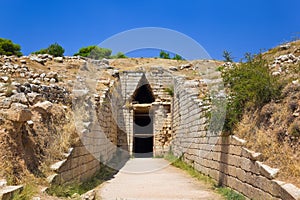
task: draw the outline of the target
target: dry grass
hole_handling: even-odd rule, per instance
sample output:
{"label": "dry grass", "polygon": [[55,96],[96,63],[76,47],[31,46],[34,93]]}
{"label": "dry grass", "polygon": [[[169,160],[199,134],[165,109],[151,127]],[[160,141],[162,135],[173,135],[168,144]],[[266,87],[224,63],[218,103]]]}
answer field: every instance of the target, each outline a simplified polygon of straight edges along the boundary
{"label": "dry grass", "polygon": [[[264,162],[272,167],[280,169],[278,179],[288,182],[292,183],[300,187],[300,145],[292,146],[290,142],[286,140],[279,141],[278,131],[271,129],[267,128],[271,126],[266,127],[260,126],[257,124],[259,117],[258,111],[254,115],[251,115],[254,113],[245,113],[243,119],[236,129],[236,135],[246,140],[248,148],[258,152],[262,153]],[[286,114],[283,111],[281,116],[277,118],[277,120]],[[277,126],[275,129],[279,129]],[[280,128],[284,129],[283,127]]]}

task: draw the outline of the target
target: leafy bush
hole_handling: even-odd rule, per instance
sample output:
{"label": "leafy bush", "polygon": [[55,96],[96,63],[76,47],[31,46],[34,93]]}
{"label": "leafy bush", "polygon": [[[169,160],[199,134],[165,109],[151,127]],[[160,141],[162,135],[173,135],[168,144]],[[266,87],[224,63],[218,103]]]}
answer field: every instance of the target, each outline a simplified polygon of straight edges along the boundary
{"label": "leafy bush", "polygon": [[56,57],[60,57],[63,56],[63,55],[65,51],[63,47],[56,43],[52,44],[47,48],[48,54],[52,55]]}
{"label": "leafy bush", "polygon": [[160,53],[159,57],[165,59],[170,59],[170,57],[169,53],[168,53],[164,51],[160,51]]}
{"label": "leafy bush", "polygon": [[33,52],[33,54],[46,54],[53,55],[55,57],[62,57],[65,51],[64,48],[57,43],[53,43],[55,44],[51,44],[48,48],[39,50],[40,51]]}
{"label": "leafy bush", "polygon": [[0,55],[4,55],[11,56],[11,55],[22,56],[22,53],[20,52],[21,48],[20,45],[16,44],[15,44],[10,40],[2,38],[0,38]]}
{"label": "leafy bush", "polygon": [[175,55],[172,59],[175,60],[184,60],[180,55],[176,54]]}
{"label": "leafy bush", "polygon": [[181,60],[185,60],[180,56],[181,55],[175,54],[173,58],[170,57],[170,54],[162,50],[161,49],[159,56],[160,58],[165,59]]}
{"label": "leafy bush", "polygon": [[104,48],[101,48],[97,46],[87,46],[89,47],[84,47],[79,50],[79,52],[74,54],[74,56],[78,56],[89,57],[95,59],[97,59],[110,58],[112,51],[112,50]]}
{"label": "leafy bush", "polygon": [[112,58],[127,58],[127,57],[124,53],[120,52],[119,52],[115,55],[109,57]]}
{"label": "leafy bush", "polygon": [[230,91],[229,101],[228,101],[226,117],[224,128],[225,131],[231,133],[236,123],[240,120],[245,109],[254,108],[260,108],[264,105],[272,100],[277,99],[280,95],[281,86],[277,78],[271,75],[266,61],[262,57],[261,55],[256,56],[255,58],[246,54],[247,62],[236,65],[230,69],[224,69],[222,74],[225,84],[229,87]]}

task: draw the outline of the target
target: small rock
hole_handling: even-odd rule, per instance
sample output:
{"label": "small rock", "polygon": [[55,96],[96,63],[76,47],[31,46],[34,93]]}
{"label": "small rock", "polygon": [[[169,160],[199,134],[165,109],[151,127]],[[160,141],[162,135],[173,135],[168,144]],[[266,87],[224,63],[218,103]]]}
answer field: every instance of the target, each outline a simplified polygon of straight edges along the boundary
{"label": "small rock", "polygon": [[109,65],[109,60],[105,58],[104,57],[101,61],[101,63],[108,65]]}
{"label": "small rock", "polygon": [[273,76],[277,76],[281,74],[278,70],[277,72],[273,72],[272,74]]}
{"label": "small rock", "polygon": [[36,56],[32,56],[31,55],[30,60],[37,62],[41,64],[44,64],[47,60],[46,59],[42,59]]}
{"label": "small rock", "polygon": [[59,63],[63,63],[63,57],[56,57],[55,56],[54,61]]}
{"label": "small rock", "polygon": [[95,200],[96,198],[96,194],[95,190],[90,190],[92,191],[89,191],[86,193],[82,195],[81,194],[81,199],[84,200]]}
{"label": "small rock", "polygon": [[26,64],[27,62],[27,61],[23,59],[21,60],[20,61],[21,64]]}
{"label": "small rock", "polygon": [[28,120],[30,121],[27,121],[27,123],[29,126],[33,126],[34,122],[32,120]]}
{"label": "small rock", "polygon": [[168,68],[170,69],[168,70],[174,71],[178,71],[178,68],[174,66],[172,66]]}
{"label": "small rock", "polygon": [[18,103],[13,103],[12,102],[11,107],[6,113],[7,115],[7,119],[8,119],[12,121],[21,122],[25,122],[31,120],[32,114],[30,110],[29,111],[28,106]]}
{"label": "small rock", "polygon": [[32,82],[33,84],[40,85],[41,83],[42,82],[38,79],[34,79]]}
{"label": "small rock", "polygon": [[55,78],[51,78],[50,81],[50,83],[55,83],[56,81],[56,79]]}
{"label": "small rock", "polygon": [[15,94],[10,97],[12,102],[17,103],[27,104],[28,102],[28,101],[24,93],[18,93],[16,94]]}
{"label": "small rock", "polygon": [[48,101],[43,101],[45,102],[40,102],[35,104],[33,107],[33,109],[39,111],[48,113],[48,111],[49,113],[53,105],[52,103]]}
{"label": "small rock", "polygon": [[27,93],[27,97],[30,104],[36,104],[38,102],[43,100],[43,98],[41,94],[34,92],[30,93]]}
{"label": "small rock", "polygon": [[46,77],[49,78],[57,78],[58,76],[57,72],[50,72],[48,73],[47,73]]}
{"label": "small rock", "polygon": [[291,44],[287,43],[288,44],[284,44],[279,46],[280,50],[286,50],[290,48],[291,46]]}
{"label": "small rock", "polygon": [[297,85],[299,82],[299,80],[296,80],[292,81],[292,84]]}
{"label": "small rock", "polygon": [[285,61],[289,60],[289,59],[288,55],[283,55],[279,56],[279,59],[284,62]]}
{"label": "small rock", "polygon": [[10,78],[7,76],[2,76],[4,77],[0,77],[0,80],[6,83],[8,82]]}
{"label": "small rock", "polygon": [[299,115],[299,113],[298,112],[294,112],[293,115],[294,117],[298,117]]}
{"label": "small rock", "polygon": [[190,63],[186,64],[180,66],[180,70],[186,69],[192,67],[192,64]]}
{"label": "small rock", "polygon": [[42,74],[41,73],[39,77],[43,79],[47,76],[45,75],[47,74],[43,73]]}

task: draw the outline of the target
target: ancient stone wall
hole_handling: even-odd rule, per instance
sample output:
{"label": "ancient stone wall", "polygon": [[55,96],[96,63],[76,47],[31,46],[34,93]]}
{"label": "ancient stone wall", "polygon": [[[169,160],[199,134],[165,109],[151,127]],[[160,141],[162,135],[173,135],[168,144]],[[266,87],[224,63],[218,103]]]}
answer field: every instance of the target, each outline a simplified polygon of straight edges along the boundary
{"label": "ancient stone wall", "polygon": [[224,137],[212,134],[207,130],[209,123],[207,118],[207,114],[210,107],[208,102],[202,101],[196,98],[197,92],[188,86],[192,85],[183,79],[185,78],[176,78],[174,85],[174,96],[172,110],[172,119],[173,139],[171,147],[174,154],[193,166],[197,170],[202,173],[211,177],[221,185],[227,186],[241,193],[251,199],[300,199],[299,189],[293,185],[282,182],[275,179],[278,170],[263,164],[260,160],[260,154],[250,151],[244,147],[245,141],[234,136]]}
{"label": "ancient stone wall", "polygon": [[[117,137],[118,133],[117,122],[117,114],[113,108],[117,101],[111,101],[113,93],[108,92],[108,89],[102,96],[102,98],[98,96],[95,98],[96,102],[96,110],[95,114],[92,110],[86,110],[89,115],[88,121],[83,121],[83,126],[84,128],[81,132],[80,140],[72,149],[66,159],[54,164],[51,168],[56,172],[48,179],[53,184],[64,184],[78,181],[82,182],[91,179],[96,172],[100,169],[100,163],[107,164],[109,165],[116,153],[117,149]],[[77,130],[83,128],[79,124]],[[87,105],[81,105],[84,106],[88,106],[88,102]],[[82,123],[82,122],[74,122],[77,123]],[[85,115],[85,112],[81,113]]]}

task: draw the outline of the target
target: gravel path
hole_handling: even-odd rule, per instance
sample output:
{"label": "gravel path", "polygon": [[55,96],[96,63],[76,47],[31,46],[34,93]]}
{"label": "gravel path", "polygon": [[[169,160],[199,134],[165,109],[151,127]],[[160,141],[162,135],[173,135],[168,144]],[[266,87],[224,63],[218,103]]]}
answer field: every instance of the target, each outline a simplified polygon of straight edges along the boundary
{"label": "gravel path", "polygon": [[101,200],[199,200],[220,200],[224,198],[214,192],[205,184],[191,177],[183,171],[168,164],[168,162],[163,159],[143,158],[136,158],[128,161],[126,164],[114,178],[108,181],[99,188],[96,195],[100,197]]}

